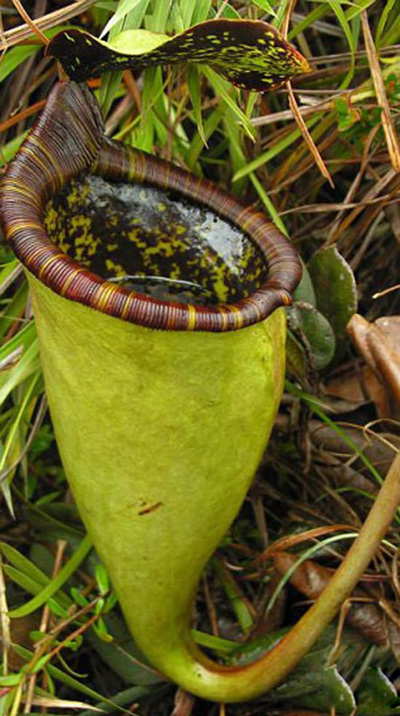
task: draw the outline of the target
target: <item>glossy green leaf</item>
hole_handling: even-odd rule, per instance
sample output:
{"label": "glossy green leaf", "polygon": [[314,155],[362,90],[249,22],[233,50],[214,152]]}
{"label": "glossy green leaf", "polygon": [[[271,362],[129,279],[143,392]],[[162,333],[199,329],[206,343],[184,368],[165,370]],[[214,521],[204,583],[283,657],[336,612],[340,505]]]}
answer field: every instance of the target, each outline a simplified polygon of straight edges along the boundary
{"label": "glossy green leaf", "polygon": [[82,81],[92,76],[97,76],[107,71],[129,68],[137,72],[154,65],[190,62],[209,64],[235,85],[249,90],[266,91],[278,86],[296,75],[311,71],[306,59],[272,26],[260,21],[215,19],[198,24],[171,38],[144,30],[128,30],[119,34],[108,43],[98,39],[86,32],[76,29],[58,34],[48,46],[46,53],[57,58],[72,79]]}
{"label": "glossy green leaf", "polygon": [[357,290],[353,273],[349,265],[334,246],[318,251],[309,262],[308,267],[316,296],[317,309],[325,316],[332,326],[337,341],[340,346],[343,342],[346,326],[350,318],[357,311]]}

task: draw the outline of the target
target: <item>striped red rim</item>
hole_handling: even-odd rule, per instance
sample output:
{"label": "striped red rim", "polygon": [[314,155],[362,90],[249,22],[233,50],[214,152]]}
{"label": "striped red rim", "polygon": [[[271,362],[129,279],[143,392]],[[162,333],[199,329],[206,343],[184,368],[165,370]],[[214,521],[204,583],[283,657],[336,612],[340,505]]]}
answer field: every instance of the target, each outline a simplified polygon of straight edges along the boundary
{"label": "striped red rim", "polygon": [[[296,251],[279,230],[259,212],[244,205],[212,183],[164,161],[105,138],[95,100],[85,86],[74,83],[59,83],[52,92],[45,109],[8,169],[0,190],[0,212],[5,238],[28,271],[59,295],[125,321],[156,329],[222,332],[239,329],[263,320],[280,306],[291,305],[291,294],[301,278],[301,267]],[[46,201],[70,181],[86,172],[99,175],[108,180],[142,183],[176,192],[186,199],[209,208],[241,230],[259,247],[268,267],[268,280],[251,295],[235,303],[205,306],[163,301],[119,286],[89,271],[59,249],[48,236],[41,219]]]}

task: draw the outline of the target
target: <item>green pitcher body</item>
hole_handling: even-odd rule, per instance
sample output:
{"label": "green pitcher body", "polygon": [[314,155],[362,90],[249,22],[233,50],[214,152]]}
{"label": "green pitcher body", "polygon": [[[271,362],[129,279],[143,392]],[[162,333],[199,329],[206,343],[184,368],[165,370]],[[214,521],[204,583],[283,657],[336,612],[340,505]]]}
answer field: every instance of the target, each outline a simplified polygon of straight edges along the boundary
{"label": "green pitcher body", "polygon": [[94,545],[107,567],[129,627],[140,649],[157,669],[189,691],[214,700],[241,701],[265,691],[264,665],[228,669],[209,660],[194,644],[190,636],[197,587],[203,569],[238,512],[268,442],[282,392],[285,363],[285,307],[302,271],[293,247],[261,213],[243,205],[211,183],[174,166],[105,139],[96,103],[85,86],[60,83],[49,99],[47,107],[7,173],[2,189],[2,217],[6,237],[25,266],[31,288],[47,394],[61,457],[75,500]]}
{"label": "green pitcher body", "polygon": [[[281,393],[284,370],[285,314],[281,308],[263,322],[238,332],[223,334],[158,331],[126,323],[55,295],[31,276],[32,292],[48,400],[62,459],[77,505],[93,542],[106,565],[135,641],[155,666],[173,678],[174,643],[180,641],[182,626],[189,629],[197,584],[207,561],[236,516],[265,449]],[[166,644],[169,648],[168,666],[165,662]]]}

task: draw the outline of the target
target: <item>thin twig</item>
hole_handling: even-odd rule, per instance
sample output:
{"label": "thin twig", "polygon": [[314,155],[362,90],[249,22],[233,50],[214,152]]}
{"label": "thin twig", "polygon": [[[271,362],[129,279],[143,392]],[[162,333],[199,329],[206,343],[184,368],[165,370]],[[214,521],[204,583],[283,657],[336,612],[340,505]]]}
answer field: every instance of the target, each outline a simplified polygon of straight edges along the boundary
{"label": "thin twig", "polygon": [[[296,101],[294,93],[290,81],[287,81],[286,86],[288,92],[289,104],[290,109],[306,143],[321,173],[328,181],[334,189],[334,184],[329,172],[324,163],[304,120]],[[296,4],[296,0],[289,0],[283,21],[281,31],[284,38],[287,39],[290,20],[290,18]]]}
{"label": "thin twig", "polygon": [[3,33],[0,42],[0,52],[29,39],[35,36],[37,30],[44,31],[52,28],[60,23],[63,23],[80,14],[92,6],[97,0],[76,0],[78,1],[35,20],[35,24],[36,31],[34,32],[28,23],[15,27]]}
{"label": "thin twig", "polygon": [[[24,713],[27,714],[31,712],[37,678],[37,673],[35,673],[30,676],[25,702]],[[61,567],[64,554],[67,545],[67,541],[63,540],[58,540],[57,549],[52,575],[52,579],[57,575]],[[43,610],[39,631],[46,635],[51,613],[47,603]],[[38,641],[35,646],[35,651],[40,650],[40,644]]]}
{"label": "thin twig", "polygon": [[12,0],[14,5],[19,13],[31,30],[33,34],[35,34],[43,44],[47,45],[49,43],[49,39],[46,36],[31,18],[19,0]]}
{"label": "thin twig", "polygon": [[317,148],[297,104],[293,90],[290,81],[286,84],[289,95],[289,105],[298,126],[301,131],[303,138],[307,145],[321,173],[328,181],[331,187],[334,188],[334,183],[328,170]]}
{"label": "thin twig", "polygon": [[[347,193],[344,202],[345,204],[350,203],[354,200],[368,165],[370,158],[370,150],[374,139],[379,129],[379,125],[375,125],[371,130],[366,141],[361,160],[360,168]],[[331,228],[327,239],[325,243],[326,246],[330,245],[335,242],[336,232],[342,218],[344,210],[341,210]]]}
{"label": "thin twig", "polygon": [[386,295],[391,292],[400,289],[400,284],[396,284],[384,290],[374,293],[372,297],[374,299],[376,299]]}
{"label": "thin twig", "polygon": [[3,659],[3,673],[6,677],[8,673],[8,655],[11,645],[11,640],[10,619],[8,616],[8,611],[6,590],[2,565],[2,559],[0,554],[0,622],[3,647],[2,653]]}

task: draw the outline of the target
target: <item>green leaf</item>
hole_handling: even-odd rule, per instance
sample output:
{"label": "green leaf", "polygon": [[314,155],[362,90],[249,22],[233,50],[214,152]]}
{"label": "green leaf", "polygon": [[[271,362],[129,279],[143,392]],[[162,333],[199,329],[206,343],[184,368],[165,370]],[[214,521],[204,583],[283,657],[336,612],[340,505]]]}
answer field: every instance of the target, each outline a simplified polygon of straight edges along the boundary
{"label": "green leaf", "polygon": [[[275,704],[281,702],[296,708],[309,708],[315,711],[326,713],[334,709],[336,714],[350,715],[354,711],[355,703],[353,692],[336,667],[327,666],[335,638],[335,626],[330,626],[323,634],[308,654],[301,661],[298,666],[279,687],[275,688],[262,699]],[[256,661],[276,646],[290,629],[286,628],[266,635],[249,644],[238,647],[231,655],[228,662],[235,665],[243,665]],[[346,629],[342,639],[342,650],[339,660],[339,666],[357,651],[365,649],[365,644],[354,646],[354,634]]]}
{"label": "green leaf", "polygon": [[[193,14],[190,21],[192,24],[196,24],[206,20],[210,12],[211,7],[212,3],[212,0],[196,0],[193,11]],[[185,0],[182,4],[184,9],[186,4]],[[188,21],[187,25],[191,24]]]}
{"label": "green leaf", "polygon": [[[329,712],[333,710],[337,714],[342,714],[349,716],[354,713],[355,701],[353,693],[349,685],[338,671],[337,667],[332,667],[321,669],[316,666],[314,670],[304,663],[304,668],[298,677],[298,688],[306,690],[308,684],[311,691],[307,694],[296,696],[296,706],[307,708],[322,712]],[[295,689],[295,684],[293,683],[291,688]],[[279,686],[276,692],[279,692]]]}
{"label": "green leaf", "polygon": [[249,120],[232,96],[232,89],[227,82],[223,79],[211,68],[203,66],[202,71],[205,76],[212,87],[217,97],[223,100],[242,125],[244,130],[249,137],[254,141],[255,135],[255,131]]}
{"label": "green leaf", "polygon": [[[21,64],[31,56],[40,50],[42,46],[35,44],[30,44],[24,45],[20,44],[8,50],[1,59],[0,66],[0,82],[2,82]],[[44,33],[46,37],[51,38],[60,33],[60,26],[57,26],[45,31]]]}
{"label": "green leaf", "polygon": [[329,322],[320,311],[310,304],[305,302],[297,302],[287,311],[289,326],[309,353],[311,359],[312,367],[318,371],[326,367],[332,361],[335,351],[335,336],[332,328]]}
{"label": "green leaf", "polygon": [[346,325],[351,317],[357,310],[357,293],[356,284],[352,270],[346,260],[341,256],[336,247],[332,246],[318,251],[309,262],[308,267],[316,296],[317,308],[331,324],[336,338],[338,348],[341,349],[344,341]]}
{"label": "green leaf", "polygon": [[375,43],[378,48],[380,46],[382,37],[386,23],[389,17],[391,12],[396,5],[396,0],[386,0],[381,13],[377,27],[375,37]]}
{"label": "green leaf", "polygon": [[6,334],[10,327],[15,321],[17,316],[21,315],[26,303],[28,291],[28,287],[26,282],[23,282],[15,291],[2,313],[0,324],[0,337],[3,338]]}
{"label": "green leaf", "polygon": [[[106,698],[80,681],[69,674],[64,673],[61,669],[50,664],[46,665],[46,673],[50,674],[55,680],[59,681],[72,689],[80,692],[96,701],[100,701],[108,707],[114,707],[114,710],[127,714],[132,713],[119,706],[117,700],[110,699]],[[17,644],[13,644],[13,651],[20,656],[28,661],[33,657],[33,653],[25,648]],[[131,702],[140,697],[148,695],[149,691],[148,687],[136,687],[130,690],[132,695]]]}
{"label": "green leaf", "polygon": [[143,0],[121,0],[118,5],[117,10],[107,23],[104,28],[102,32],[102,37],[106,35],[111,29],[115,25],[126,17],[126,15],[139,6],[137,5],[143,4]]}
{"label": "green leaf", "polygon": [[205,146],[207,146],[207,142],[204,130],[202,115],[202,101],[200,81],[199,72],[197,66],[188,66],[187,79],[189,92],[194,111],[195,120],[198,132]]}
{"label": "green leaf", "polygon": [[316,308],[316,298],[314,289],[309,272],[306,266],[301,261],[303,271],[301,280],[294,292],[293,295],[294,302],[307,302]]}
{"label": "green leaf", "polygon": [[51,597],[56,593],[75,571],[88,554],[92,547],[89,537],[85,537],[68,562],[52,580],[32,599],[24,605],[8,613],[11,618],[21,617],[31,613],[41,606]]}
{"label": "green leaf", "polygon": [[[198,24],[171,38],[162,35],[157,36],[144,30],[127,30],[108,43],[98,39],[86,32],[76,29],[59,33],[47,47],[47,54],[59,59],[67,73],[75,81],[82,81],[107,71],[129,68],[136,72],[151,66],[157,66],[164,63],[175,64],[190,62],[209,64],[232,83],[249,90],[266,91],[278,86],[294,76],[311,70],[306,59],[272,26],[260,21],[215,19]],[[138,42],[142,49],[138,53],[137,46]]]}
{"label": "green leaf", "polygon": [[16,674],[11,674],[3,676],[0,676],[0,686],[2,687],[6,687],[18,685],[22,680],[24,677],[23,673],[14,673]]}
{"label": "green leaf", "polygon": [[125,683],[140,686],[149,686],[163,680],[162,676],[157,674],[147,663],[145,659],[136,646],[123,621],[117,614],[113,613],[106,616],[104,620],[109,635],[115,638],[113,641],[105,641],[97,630],[92,629],[87,635],[87,637],[92,646],[102,659],[114,673],[118,675]]}
{"label": "green leaf", "polygon": [[13,582],[23,588],[27,592],[34,595],[39,594],[42,588],[41,584],[34,580],[32,577],[25,574],[19,570],[11,566],[6,564],[3,568],[5,573]]}
{"label": "green leaf", "polygon": [[171,10],[171,5],[173,4],[173,0],[163,0],[163,2],[156,2],[153,7],[153,13],[148,19],[148,27],[155,32],[159,32],[166,27]]}
{"label": "green leaf", "polygon": [[[256,170],[280,154],[297,140],[301,135],[300,129],[296,128],[279,141],[275,143],[265,152],[256,157],[234,175],[233,181],[236,181]],[[319,121],[320,117],[321,116],[317,115],[306,121],[308,129],[309,129]]]}
{"label": "green leaf", "polygon": [[219,652],[232,652],[236,645],[236,643],[228,640],[217,637],[207,633],[192,629],[191,633],[194,640],[198,645],[203,646],[209,649]]}
{"label": "green leaf", "polygon": [[268,0],[253,0],[254,4],[261,8],[264,11],[269,13],[275,17],[276,13],[272,6]]}
{"label": "green leaf", "polygon": [[4,373],[4,381],[0,379],[0,405],[2,405],[11,392],[33,373],[40,371],[40,365],[38,344],[36,338],[26,349],[16,364],[9,370]]}
{"label": "green leaf", "polygon": [[98,564],[95,568],[95,577],[97,584],[99,590],[101,594],[105,594],[109,591],[110,587],[109,577],[106,569],[103,564]]}
{"label": "green leaf", "polygon": [[11,48],[5,55],[2,60],[0,67],[0,82],[4,81],[15,69],[32,55],[39,50],[38,45],[18,45],[18,46]]}
{"label": "green leaf", "polygon": [[358,705],[357,716],[389,716],[400,713],[400,700],[397,696],[396,689],[380,668],[370,668],[366,672],[356,693]]}
{"label": "green leaf", "polygon": [[[285,226],[274,203],[255,173],[251,172],[249,176],[252,183],[269,214],[272,220],[285,236],[287,236],[287,231]],[[242,169],[239,169],[236,173],[236,178],[241,173]],[[235,179],[235,183],[239,183],[239,181],[243,181],[244,175],[242,180]],[[246,169],[246,163],[244,163],[242,168]]]}
{"label": "green leaf", "polygon": [[13,547],[6,543],[0,543],[0,550],[10,564],[24,574],[32,579],[39,585],[45,586],[49,581],[48,577],[29,560]]}

